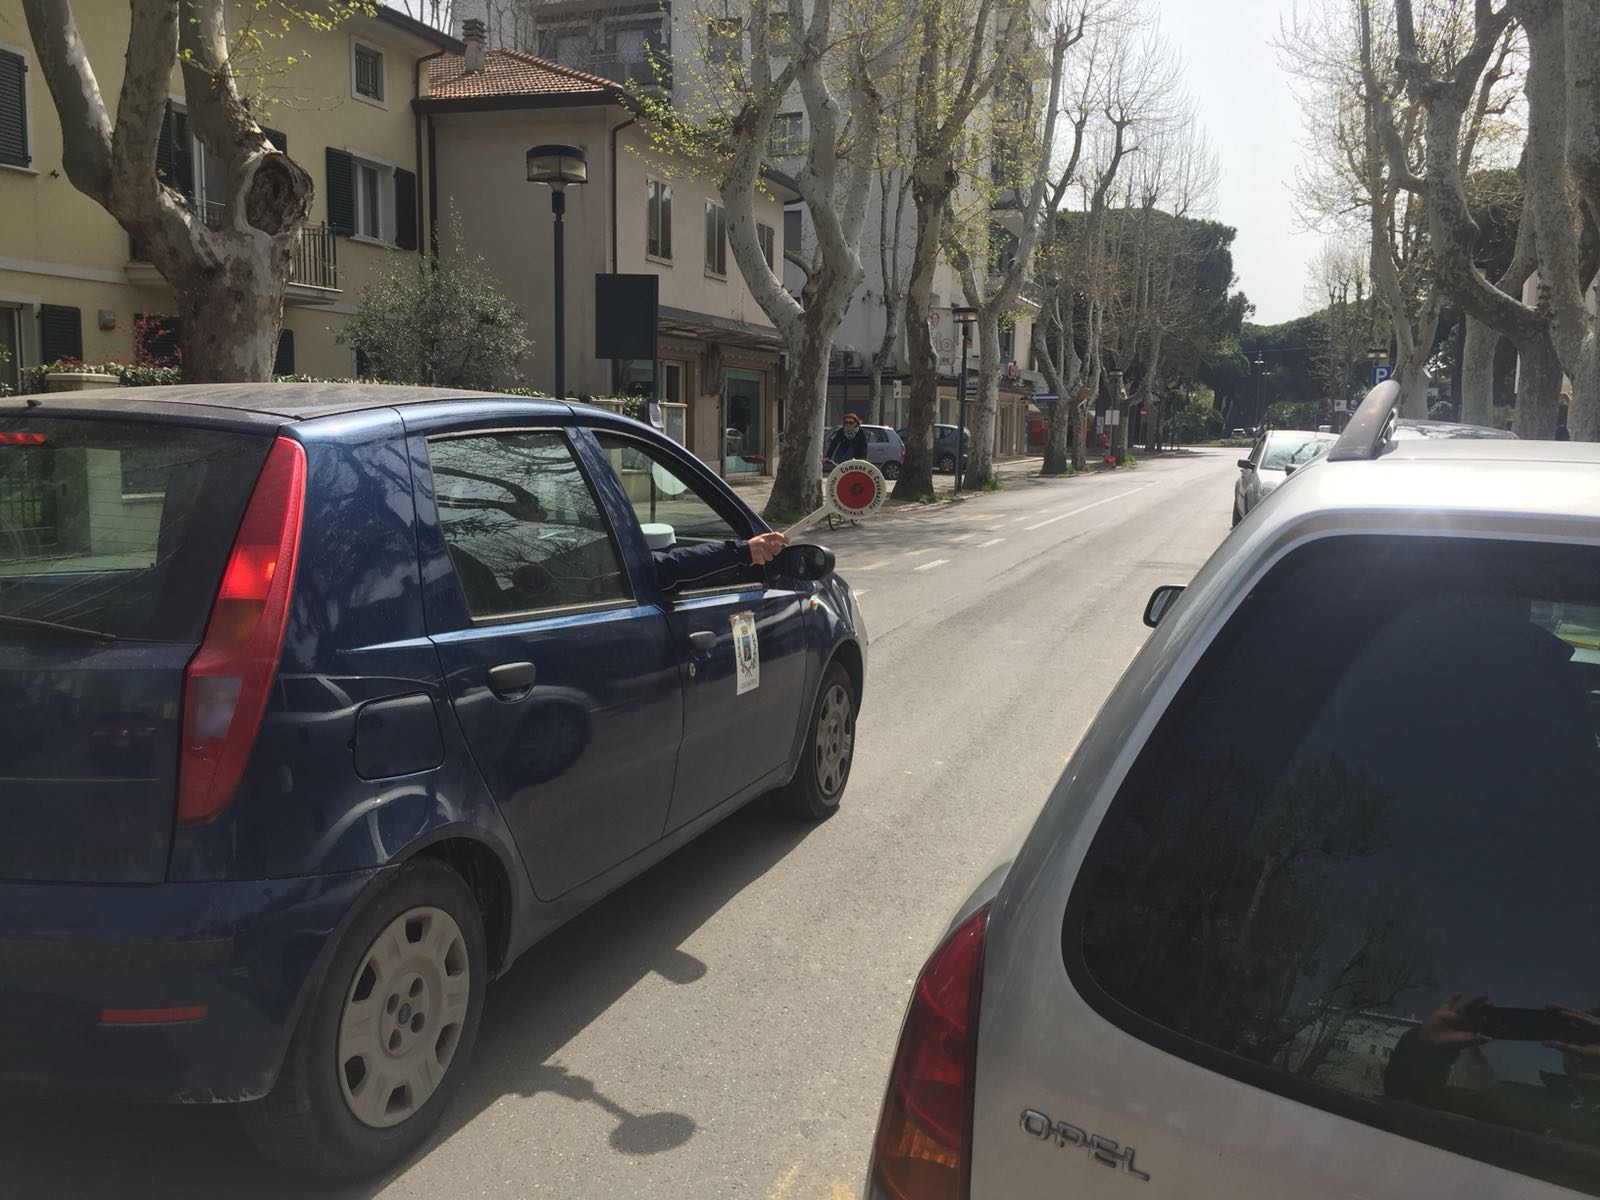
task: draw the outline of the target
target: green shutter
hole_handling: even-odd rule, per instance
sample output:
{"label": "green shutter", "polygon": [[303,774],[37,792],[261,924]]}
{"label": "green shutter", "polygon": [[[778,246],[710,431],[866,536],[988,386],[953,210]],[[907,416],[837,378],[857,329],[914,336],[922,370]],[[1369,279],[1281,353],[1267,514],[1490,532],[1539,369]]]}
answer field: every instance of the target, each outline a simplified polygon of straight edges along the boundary
{"label": "green shutter", "polygon": [[295,370],[295,337],[293,329],[283,328],[280,332],[277,343],[273,368],[273,375],[292,375]]}
{"label": "green shutter", "polygon": [[262,132],[268,142],[281,153],[287,154],[287,137],[281,132],[270,128],[262,127]]}
{"label": "green shutter", "polygon": [[406,250],[418,249],[417,177],[411,172],[396,168],[394,175],[396,231],[395,240],[397,247]]}
{"label": "green shutter", "polygon": [[82,361],[83,353],[81,310],[75,307],[45,304],[40,306],[38,315],[40,326],[40,361],[46,364],[68,359]]}
{"label": "green shutter", "polygon": [[354,164],[351,154],[328,147],[326,153],[326,181],[329,227],[337,233],[352,235],[355,231],[355,205]]}
{"label": "green shutter", "polygon": [[0,51],[0,163],[26,167],[31,164],[27,119],[26,90],[27,64],[21,56],[7,51]]}

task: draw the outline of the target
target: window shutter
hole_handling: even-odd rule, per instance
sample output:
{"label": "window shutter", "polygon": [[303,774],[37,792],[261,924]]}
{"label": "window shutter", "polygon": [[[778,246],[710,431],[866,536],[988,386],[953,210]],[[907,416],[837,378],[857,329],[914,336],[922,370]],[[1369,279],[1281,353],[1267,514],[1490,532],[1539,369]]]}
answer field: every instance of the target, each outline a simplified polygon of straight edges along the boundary
{"label": "window shutter", "polygon": [[355,233],[355,205],[354,166],[352,156],[348,153],[327,147],[326,156],[328,223],[333,232],[349,235]]}
{"label": "window shutter", "polygon": [[27,64],[20,55],[0,50],[0,163],[25,167],[31,164],[26,109],[26,82]]}
{"label": "window shutter", "polygon": [[193,202],[197,193],[194,170],[193,144],[186,114],[181,112],[172,112],[174,186]]}
{"label": "window shutter", "polygon": [[82,361],[83,355],[81,310],[75,307],[45,304],[39,308],[41,362],[48,364],[67,359]]}
{"label": "window shutter", "polygon": [[272,373],[276,375],[292,375],[294,371],[295,350],[294,331],[288,328],[282,328],[279,334]]}
{"label": "window shutter", "polygon": [[156,153],[156,173],[163,181],[176,186],[174,179],[174,113],[171,103],[167,102],[158,138]]}
{"label": "window shutter", "polygon": [[287,153],[287,138],[283,133],[274,129],[263,127],[262,132],[269,143],[281,153]]}
{"label": "window shutter", "polygon": [[414,250],[418,248],[417,207],[417,177],[411,172],[396,168],[394,175],[395,205],[394,209],[396,222],[395,243],[399,249]]}

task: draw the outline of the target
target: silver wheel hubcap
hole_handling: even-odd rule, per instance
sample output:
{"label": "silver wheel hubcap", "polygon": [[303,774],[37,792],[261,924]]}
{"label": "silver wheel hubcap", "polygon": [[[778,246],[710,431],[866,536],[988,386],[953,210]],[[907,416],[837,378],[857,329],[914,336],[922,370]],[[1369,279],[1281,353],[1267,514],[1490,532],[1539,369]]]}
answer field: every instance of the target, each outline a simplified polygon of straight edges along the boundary
{"label": "silver wheel hubcap", "polygon": [[341,1014],[337,1048],[340,1085],[352,1115],[371,1128],[393,1127],[415,1114],[435,1092],[454,1056],[466,1017],[472,986],[466,942],[456,921],[440,908],[418,907],[397,916],[373,942],[355,973]]}
{"label": "silver wheel hubcap", "polygon": [[853,744],[853,717],[850,697],[845,685],[835,683],[825,694],[818,722],[815,750],[816,779],[823,795],[832,798],[842,789],[851,759]]}

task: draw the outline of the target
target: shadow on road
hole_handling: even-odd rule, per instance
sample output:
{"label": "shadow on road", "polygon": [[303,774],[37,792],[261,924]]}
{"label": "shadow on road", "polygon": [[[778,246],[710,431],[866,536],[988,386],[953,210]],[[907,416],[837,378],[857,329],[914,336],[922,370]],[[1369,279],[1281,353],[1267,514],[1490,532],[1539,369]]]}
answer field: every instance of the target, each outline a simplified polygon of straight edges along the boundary
{"label": "shadow on road", "polygon": [[[800,844],[813,826],[778,816],[761,803],[733,816],[552,935],[522,958],[488,993],[478,1045],[460,1089],[420,1158],[506,1095],[531,1096],[545,1091],[602,1109],[617,1120],[607,1142],[616,1154],[645,1155],[676,1149],[692,1140],[698,1127],[692,1114],[639,1111],[605,1087],[548,1061],[652,971],[676,985],[695,984],[716,970],[678,948],[685,939]],[[364,1200],[379,1193],[400,1171],[352,1185],[318,1185],[266,1165],[248,1141],[231,1106],[149,1107],[42,1103],[0,1105],[0,1197],[34,1200],[115,1197],[119,1200],[182,1200],[226,1194],[233,1200],[291,1197],[321,1200]]]}

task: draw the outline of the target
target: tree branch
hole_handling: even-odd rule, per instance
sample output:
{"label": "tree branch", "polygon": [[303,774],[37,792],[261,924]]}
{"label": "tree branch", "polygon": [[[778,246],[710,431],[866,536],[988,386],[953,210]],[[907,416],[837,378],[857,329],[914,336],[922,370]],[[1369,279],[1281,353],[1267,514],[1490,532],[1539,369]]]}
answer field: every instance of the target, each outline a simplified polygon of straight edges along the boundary
{"label": "tree branch", "polygon": [[[62,126],[64,168],[74,186],[107,207],[112,189],[112,125],[69,5],[62,0],[23,0],[23,8],[39,66],[53,99]],[[154,141],[152,137],[150,161],[154,160]]]}

